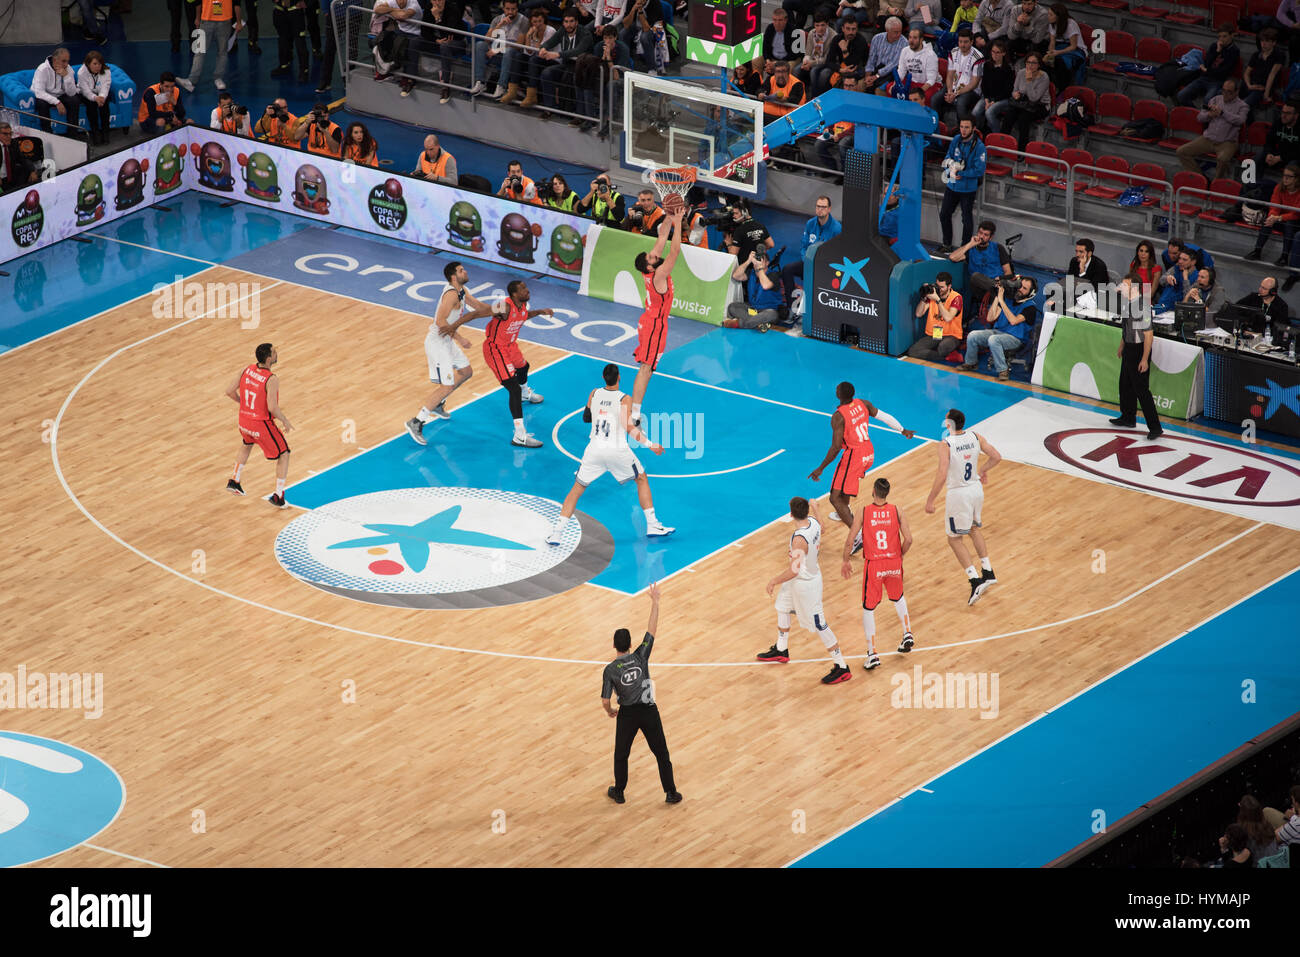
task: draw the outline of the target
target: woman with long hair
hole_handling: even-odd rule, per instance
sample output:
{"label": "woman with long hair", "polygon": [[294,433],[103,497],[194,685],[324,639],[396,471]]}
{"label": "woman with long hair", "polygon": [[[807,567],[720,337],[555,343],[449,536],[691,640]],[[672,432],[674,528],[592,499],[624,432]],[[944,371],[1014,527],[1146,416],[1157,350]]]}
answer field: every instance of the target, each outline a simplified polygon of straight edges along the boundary
{"label": "woman with long hair", "polygon": [[1135,249],[1135,254],[1129,266],[1129,271],[1135,273],[1144,285],[1149,285],[1153,288],[1157,288],[1163,268],[1156,256],[1153,244],[1148,240],[1144,239],[1138,243]]}
{"label": "woman with long hair", "polygon": [[575,212],[575,208],[580,197],[568,185],[564,177],[557,173],[552,176],[550,182],[550,189],[544,199],[544,204],[553,208],[569,212]]}
{"label": "woman with long hair", "polygon": [[1023,68],[1017,73],[1010,102],[1005,112],[999,112],[1001,133],[1010,133],[1013,127],[1016,131],[1017,151],[1024,152],[1029,141],[1031,127],[1046,117],[1051,106],[1049,78],[1041,69],[1041,56],[1032,50],[1025,58]]}
{"label": "woman with long hair", "polygon": [[1009,46],[1006,38],[996,38],[990,45],[984,63],[979,97],[972,110],[972,117],[983,132],[997,132],[1000,128],[1000,114],[1008,109],[1011,99],[1016,73],[1008,52]]}
{"label": "woman with long hair", "polygon": [[1063,2],[1055,2],[1048,8],[1050,37],[1049,49],[1043,58],[1043,64],[1059,91],[1075,83],[1076,70],[1086,61],[1087,54],[1078,22],[1070,17],[1068,9]]}
{"label": "woman with long hair", "polygon": [[1261,802],[1252,795],[1247,794],[1240,798],[1236,823],[1245,829],[1249,846],[1255,859],[1270,856],[1277,853],[1279,849],[1277,845],[1274,831],[1265,820]]}
{"label": "woman with long hair", "polygon": [[359,165],[378,166],[377,151],[377,143],[363,123],[359,122],[353,122],[348,126],[344,136],[342,159],[351,161]]}
{"label": "woman with long hair", "polygon": [[761,70],[754,70],[754,63],[737,63],[733,71],[732,82],[746,96],[757,96],[762,84],[762,75]]}

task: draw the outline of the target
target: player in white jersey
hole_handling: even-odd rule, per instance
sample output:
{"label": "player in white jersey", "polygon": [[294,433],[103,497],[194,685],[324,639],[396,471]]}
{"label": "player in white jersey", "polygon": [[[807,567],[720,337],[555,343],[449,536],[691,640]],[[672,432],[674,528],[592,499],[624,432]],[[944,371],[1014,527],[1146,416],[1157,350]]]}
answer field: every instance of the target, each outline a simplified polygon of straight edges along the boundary
{"label": "player in white jersey", "polygon": [[[592,390],[582,419],[592,425],[590,440],[582,458],[575,482],[563,504],[560,516],[547,539],[548,544],[559,545],[563,531],[573,515],[578,501],[591,483],[608,471],[621,485],[629,479],[635,479],[640,503],[647,523],[647,537],[669,536],[675,529],[662,525],[655,515],[648,479],[628,441],[629,437],[639,442],[647,442],[646,438],[639,426],[629,426],[632,398],[619,390],[620,375],[618,366],[610,362],[603,370],[604,387]],[[659,444],[649,444],[654,455],[662,455],[663,449]]]}
{"label": "player in white jersey", "polygon": [[829,652],[834,665],[831,671],[821,679],[823,684],[833,684],[848,680],[852,677],[840,650],[836,636],[827,624],[823,609],[823,582],[818,559],[822,533],[821,518],[807,499],[797,497],[790,499],[790,513],[797,523],[789,543],[789,562],[784,571],[770,580],[766,586],[769,597],[779,587],[775,604],[778,626],[777,642],[768,651],[755,656],[761,661],[785,663],[789,661],[788,644],[791,611],[795,614],[804,628],[817,634]]}
{"label": "player in white jersey", "polygon": [[[461,262],[451,262],[445,268],[443,273],[449,285],[441,297],[425,341],[430,380],[436,384],[426,403],[414,417],[405,423],[412,438],[421,445],[428,444],[422,432],[423,425],[435,418],[450,419],[450,414],[444,408],[445,400],[473,374],[470,363],[462,348],[471,345],[458,331],[466,322],[490,314],[490,308],[471,294],[466,287],[469,275]],[[459,311],[459,317],[452,321],[452,311]],[[466,313],[467,306],[473,310]]]}
{"label": "player in white jersey", "polygon": [[[964,430],[965,416],[959,409],[950,409],[943,427],[948,433],[938,445],[939,455],[938,469],[925,508],[927,513],[935,513],[937,495],[946,483],[945,526],[948,542],[960,564],[966,572],[971,588],[968,605],[973,605],[989,587],[997,583],[989,558],[987,546],[980,528],[982,524],[983,486],[987,481],[987,473],[1001,461],[1001,455],[982,436]],[[978,575],[963,541],[965,535],[970,536],[983,570]],[[978,465],[981,451],[988,457],[983,469]]]}

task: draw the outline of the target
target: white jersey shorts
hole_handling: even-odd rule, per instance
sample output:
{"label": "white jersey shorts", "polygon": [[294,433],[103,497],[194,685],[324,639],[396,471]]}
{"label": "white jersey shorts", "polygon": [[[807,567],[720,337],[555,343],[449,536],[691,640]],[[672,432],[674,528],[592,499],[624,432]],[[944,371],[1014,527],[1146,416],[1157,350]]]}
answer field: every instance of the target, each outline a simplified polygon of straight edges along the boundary
{"label": "white jersey shorts", "polygon": [[594,442],[589,445],[584,453],[576,478],[583,486],[588,486],[608,471],[616,481],[622,484],[636,477],[643,469],[632,448],[625,445],[601,444]]}
{"label": "white jersey shorts", "polygon": [[945,532],[950,537],[956,537],[967,534],[974,528],[982,526],[981,516],[984,499],[984,492],[982,484],[974,484],[967,486],[948,489],[946,494],[945,515]]}
{"label": "white jersey shorts", "polygon": [[819,631],[825,626],[826,622],[822,604],[822,577],[809,580],[794,579],[783,583],[777,595],[775,608],[778,613],[794,613],[802,626],[809,631]]}
{"label": "white jersey shorts", "polygon": [[435,328],[431,328],[425,339],[425,349],[429,367],[429,375],[431,382],[443,385],[452,385],[455,381],[455,370],[469,367],[470,363],[463,351],[457,344],[452,336],[441,335]]}

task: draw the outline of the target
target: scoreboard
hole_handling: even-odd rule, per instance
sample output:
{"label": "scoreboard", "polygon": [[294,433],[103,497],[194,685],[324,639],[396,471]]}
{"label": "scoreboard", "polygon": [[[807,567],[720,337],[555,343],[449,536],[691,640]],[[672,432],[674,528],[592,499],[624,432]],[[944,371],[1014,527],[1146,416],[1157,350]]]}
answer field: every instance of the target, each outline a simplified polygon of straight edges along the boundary
{"label": "scoreboard", "polygon": [[692,61],[730,68],[739,63],[749,62],[762,55],[761,0],[689,0],[686,57]]}

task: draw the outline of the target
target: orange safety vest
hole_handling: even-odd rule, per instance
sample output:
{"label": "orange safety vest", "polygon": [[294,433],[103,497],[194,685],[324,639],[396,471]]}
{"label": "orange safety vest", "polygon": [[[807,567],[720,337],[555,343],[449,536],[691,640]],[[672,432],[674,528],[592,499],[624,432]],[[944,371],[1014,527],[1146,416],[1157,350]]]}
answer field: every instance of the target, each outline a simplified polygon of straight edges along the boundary
{"label": "orange safety vest", "polygon": [[[343,148],[343,159],[352,161],[354,163],[360,164],[362,160],[361,148],[356,144],[352,142],[348,142]],[[377,151],[365,165],[376,167],[378,166]]]}
{"label": "orange safety vest", "polygon": [[264,129],[269,129],[265,141],[278,145],[299,147],[302,140],[295,140],[291,138],[291,131],[299,118],[288,112],[288,118],[283,121],[276,119],[266,123],[264,116],[261,121]]}
{"label": "orange safety vest", "polygon": [[[158,113],[169,115],[174,112],[174,105],[180,101],[180,90],[178,86],[174,86],[171,101],[165,104],[158,104],[155,100],[155,108]],[[142,95],[137,117],[137,123],[143,124],[148,120],[149,112],[145,99]],[[145,92],[156,97],[160,91],[161,81],[147,88]]]}
{"label": "orange safety vest", "polygon": [[[683,228],[686,234],[682,240],[689,242],[690,235],[695,229],[701,218],[701,214],[697,211],[689,215],[689,222],[684,222]],[[702,235],[700,240],[696,245],[702,248],[709,248],[709,242],[707,230]]]}
{"label": "orange safety vest", "polygon": [[440,178],[446,176],[446,168],[449,155],[446,150],[441,148],[437,161],[429,161],[425,151],[421,151],[419,155],[419,168],[422,175],[428,178]]}
{"label": "orange safety vest", "polygon": [[233,15],[233,8],[238,0],[203,0],[200,19],[210,21],[223,21],[230,20]]}
{"label": "orange safety vest", "polygon": [[806,87],[798,101],[788,99],[794,86],[801,82],[791,73],[784,87],[778,85],[774,75],[769,82],[768,95],[777,94],[787,97],[786,103],[779,103],[769,100],[764,102],[764,112],[769,115],[776,116],[784,115],[795,107],[804,104],[806,96]]}
{"label": "orange safety vest", "polygon": [[323,132],[314,122],[308,127],[307,142],[307,150],[313,154],[330,156],[336,158],[340,157],[340,149],[334,138],[334,134],[339,132],[339,126],[331,121],[327,129]]}
{"label": "orange safety vest", "polygon": [[[528,202],[537,205],[542,205],[542,200],[536,195],[535,182],[530,178],[522,174],[520,175],[522,186],[521,195],[518,201]],[[533,193],[532,198],[527,198],[530,188]],[[514,198],[512,194],[508,191],[507,196]]]}
{"label": "orange safety vest", "polygon": [[644,215],[641,226],[630,228],[630,232],[638,233],[644,235],[655,235],[660,221],[666,214],[662,208],[656,206],[656,209],[650,213]]}

